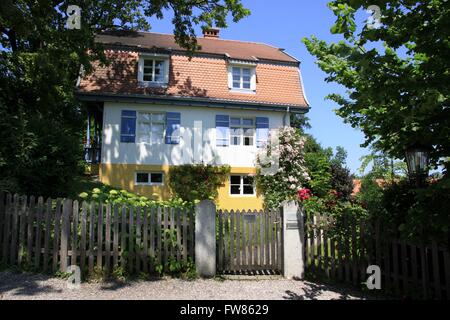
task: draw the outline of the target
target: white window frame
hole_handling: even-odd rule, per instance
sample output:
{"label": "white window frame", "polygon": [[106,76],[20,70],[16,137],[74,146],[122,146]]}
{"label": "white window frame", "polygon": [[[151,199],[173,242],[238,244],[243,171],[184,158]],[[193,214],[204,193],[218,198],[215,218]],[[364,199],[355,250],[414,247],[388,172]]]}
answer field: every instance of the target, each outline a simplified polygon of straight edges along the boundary
{"label": "white window frame", "polygon": [[[254,117],[236,116],[230,116],[230,123],[229,125],[230,131],[229,142],[229,146],[236,146],[251,147],[255,147],[256,143],[256,120]],[[253,143],[250,145],[245,145],[244,142],[244,133],[243,129],[253,129],[253,134],[252,139]],[[241,134],[240,135],[240,144],[233,144],[232,141],[233,134],[232,131],[233,128],[238,128],[242,130]],[[233,125],[231,122],[232,117],[233,118],[239,118],[240,120],[240,125]],[[244,119],[248,119],[252,120],[253,124],[254,125],[244,125],[243,122]]]}
{"label": "white window frame", "polygon": [[[228,85],[231,92],[246,93],[256,93],[256,64],[252,63],[240,62],[231,62],[228,66]],[[240,87],[236,89],[233,85],[233,68],[240,68]],[[242,69],[250,69],[250,88],[243,88],[243,73]]]}
{"label": "white window frame", "polygon": [[[167,118],[166,112],[156,111],[139,111],[137,112],[136,135],[136,143],[141,144],[164,144],[165,140],[166,126],[166,116]],[[158,124],[162,124],[163,129],[161,141],[160,143],[154,142],[152,142],[152,125],[157,123]],[[142,134],[140,128],[140,124],[143,122],[150,125],[150,126],[149,133],[150,131],[149,141],[140,141]],[[161,115],[165,116],[164,117],[162,121],[153,121],[153,115],[157,115],[155,114]],[[142,121],[141,119],[141,115],[143,114],[150,114],[150,118],[151,117],[149,121]]]}
{"label": "white window frame", "polygon": [[[154,54],[140,54],[138,62],[138,81],[141,85],[152,86],[160,86],[164,87],[168,85],[169,79],[169,64],[170,58],[168,55]],[[163,81],[144,81],[144,66],[145,60],[153,60],[152,75],[152,79],[155,79],[155,61],[163,61],[162,74],[163,72]]]}
{"label": "white window frame", "polygon": [[[230,174],[229,177],[229,195],[232,197],[255,197],[256,195],[256,190],[255,181],[253,181],[253,193],[251,194],[244,194],[244,177],[248,177],[250,176],[254,178],[255,177],[248,174]],[[239,186],[240,188],[240,192],[239,194],[235,194],[231,193],[231,189],[232,185],[235,186],[237,185],[231,183],[231,177],[234,176],[239,176],[240,178],[240,182]]]}
{"label": "white window frame", "polygon": [[[164,173],[155,171],[156,172],[140,171],[136,171],[135,174],[134,181],[135,185],[140,186],[138,185],[145,186],[163,186],[164,184]],[[151,182],[151,175],[153,174],[161,174],[162,176],[162,182],[160,183],[155,183]],[[148,181],[147,183],[137,182],[137,175],[140,174],[147,174],[148,176]]]}

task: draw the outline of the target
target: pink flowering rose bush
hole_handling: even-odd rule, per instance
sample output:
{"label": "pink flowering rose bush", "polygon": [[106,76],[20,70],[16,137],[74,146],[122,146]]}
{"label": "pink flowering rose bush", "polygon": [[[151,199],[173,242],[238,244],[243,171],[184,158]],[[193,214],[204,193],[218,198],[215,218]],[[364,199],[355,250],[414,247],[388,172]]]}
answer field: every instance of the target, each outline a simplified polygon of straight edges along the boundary
{"label": "pink flowering rose bush", "polygon": [[304,201],[310,199],[312,195],[311,192],[311,190],[307,188],[303,188],[298,191],[298,198],[300,201]]}
{"label": "pink flowering rose bush", "polygon": [[[271,145],[261,148],[256,160],[258,171],[256,177],[258,191],[264,196],[265,206],[268,208],[277,208],[285,200],[298,200],[299,191],[303,189],[305,185],[310,179],[305,163],[304,156],[304,150],[305,138],[293,128],[289,127],[283,127],[277,131],[279,138],[279,148],[275,148]],[[271,166],[277,170],[271,174],[266,174],[262,169],[267,166]],[[270,155],[270,162],[265,157],[265,155]],[[277,167],[276,160],[279,159]]]}

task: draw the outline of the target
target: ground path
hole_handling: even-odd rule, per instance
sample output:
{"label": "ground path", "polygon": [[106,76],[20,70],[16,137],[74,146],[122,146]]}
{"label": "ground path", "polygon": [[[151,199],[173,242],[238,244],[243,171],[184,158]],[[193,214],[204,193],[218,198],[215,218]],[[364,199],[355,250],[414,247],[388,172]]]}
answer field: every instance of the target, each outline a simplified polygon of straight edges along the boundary
{"label": "ground path", "polygon": [[367,299],[368,297],[360,293],[340,287],[317,284],[306,281],[298,281],[281,279],[247,280],[217,280],[213,279],[205,280],[199,279],[192,281],[176,279],[162,279],[151,281],[131,281],[127,282],[115,281],[111,282],[83,283],[79,289],[69,289],[65,280],[42,275],[36,275],[8,272],[0,272],[0,299],[53,299],[57,300],[64,299],[105,299],[109,300],[122,299],[181,300],[212,299],[263,300],[261,299],[274,300],[349,299]]}

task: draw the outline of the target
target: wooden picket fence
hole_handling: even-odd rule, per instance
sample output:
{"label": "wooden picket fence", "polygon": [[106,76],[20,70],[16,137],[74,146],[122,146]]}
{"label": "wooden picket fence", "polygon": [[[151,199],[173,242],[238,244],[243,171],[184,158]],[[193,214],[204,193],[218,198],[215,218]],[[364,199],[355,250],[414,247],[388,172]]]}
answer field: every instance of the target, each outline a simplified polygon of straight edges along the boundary
{"label": "wooden picket fence", "polygon": [[280,274],[281,270],[281,232],[282,224],[279,210],[253,211],[226,211],[219,210],[217,213],[217,268],[220,273],[245,274]]}
{"label": "wooden picket fence", "polygon": [[323,216],[311,215],[306,218],[305,245],[305,258],[307,262],[307,270],[313,277],[327,277],[334,280],[350,283],[354,285],[364,285],[369,276],[366,272],[368,265],[379,265],[381,272],[381,289],[386,293],[405,298],[440,299],[450,299],[450,268],[449,247],[441,248],[435,241],[428,245],[416,245],[387,237],[383,233],[383,226],[378,222],[371,225],[363,220],[348,219],[343,221],[346,227],[342,233],[337,235],[332,229],[334,224]]}
{"label": "wooden picket fence", "polygon": [[0,193],[0,262],[4,265],[31,269],[45,272],[66,271],[69,265],[78,265],[81,269],[84,276],[97,272],[108,275],[119,269],[131,274],[154,273],[157,268],[165,267],[170,259],[187,262],[189,258],[194,260],[194,212],[186,209],[164,208],[145,208],[122,206],[92,202],[91,203],[74,201],[70,199],[46,199]]}

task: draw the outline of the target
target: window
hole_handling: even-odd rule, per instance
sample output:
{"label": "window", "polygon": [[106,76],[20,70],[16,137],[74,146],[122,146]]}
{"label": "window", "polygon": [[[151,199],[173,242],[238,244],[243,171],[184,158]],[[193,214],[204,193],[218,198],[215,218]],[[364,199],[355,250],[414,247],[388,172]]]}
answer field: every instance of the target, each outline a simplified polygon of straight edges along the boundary
{"label": "window", "polygon": [[163,143],[165,122],[165,113],[159,113],[139,112],[138,119],[138,142],[145,143],[149,143],[154,144]]}
{"label": "window", "polygon": [[141,56],[139,60],[139,67],[138,80],[143,83],[148,84],[164,85],[168,83],[169,61],[167,57],[151,57]]}
{"label": "window", "polygon": [[136,119],[136,111],[130,110],[122,110],[121,112],[121,116],[120,141],[124,143],[135,143],[135,139]]}
{"label": "window", "polygon": [[155,172],[150,172],[152,173],[146,172],[136,172],[135,179],[135,184],[138,185],[162,185],[163,183],[163,173]]}
{"label": "window", "polygon": [[256,84],[255,67],[251,66],[231,66],[229,69],[229,87],[233,90],[248,92],[252,92],[256,90]]}
{"label": "window", "polygon": [[216,115],[216,145],[219,146],[228,146],[229,144],[229,131],[230,117],[227,115]]}
{"label": "window", "polygon": [[254,180],[255,179],[251,176],[245,175],[231,175],[230,178],[230,194],[233,195],[255,195]]}
{"label": "window", "polygon": [[250,83],[251,79],[251,73],[250,68],[234,67],[232,67],[233,84],[233,88],[242,89],[250,89],[251,85]]}
{"label": "window", "polygon": [[254,134],[255,132],[254,119],[250,118],[236,118],[230,117],[230,145],[234,145],[253,146],[254,144]]}
{"label": "window", "polygon": [[165,62],[164,60],[148,59],[144,59],[144,64],[143,81],[159,82],[163,82],[164,80],[164,66]]}

